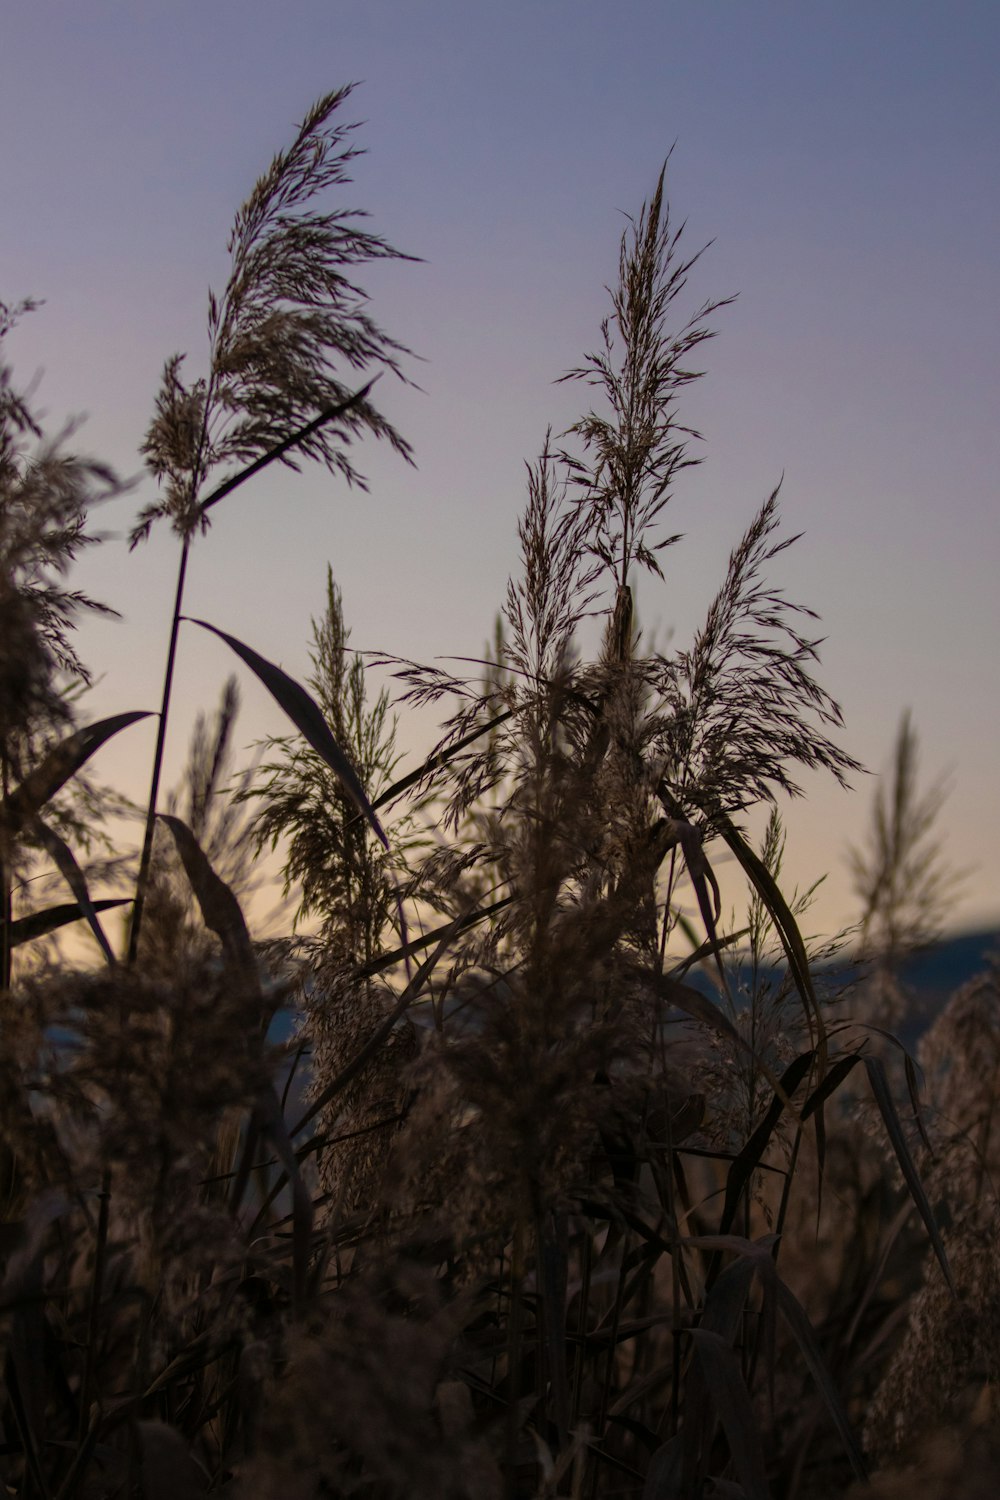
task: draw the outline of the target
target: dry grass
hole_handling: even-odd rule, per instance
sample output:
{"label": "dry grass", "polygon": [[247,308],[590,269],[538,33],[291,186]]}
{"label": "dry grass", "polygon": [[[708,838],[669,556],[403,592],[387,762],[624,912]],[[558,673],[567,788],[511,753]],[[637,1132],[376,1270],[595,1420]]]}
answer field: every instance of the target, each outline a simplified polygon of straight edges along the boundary
{"label": "dry grass", "polygon": [[[692,646],[667,657],[646,647],[634,620],[634,573],[660,574],[661,522],[694,441],[677,408],[720,302],[680,315],[691,258],[670,226],[663,177],[620,243],[619,274],[599,352],[571,375],[595,386],[601,404],[528,468],[518,571],[480,679],[394,660],[402,701],[441,704],[442,740],[425,764],[400,777],[387,698],[370,700],[332,576],[315,634],[311,694],[247,644],[224,638],[270,689],[302,738],[269,741],[258,776],[224,791],[236,696],[197,731],[184,793],[162,810],[142,862],[129,961],[118,960],[70,847],[74,788],[93,750],[134,716],[73,732],[56,670],[80,671],[67,633],[82,598],[60,589],[103,469],[24,447],[42,436],[5,368],[0,386],[0,606],[14,623],[0,654],[5,980],[0,997],[0,1139],[2,1143],[0,1477],[11,1496],[316,1497],[819,1497],[846,1493],[877,1463],[876,1494],[901,1494],[916,1461],[928,1494],[978,1494],[996,1468],[997,1257],[995,975],[958,994],[927,1035],[925,1108],[918,1117],[891,1045],[847,1022],[874,1018],[900,955],[941,891],[923,850],[933,804],[915,794],[912,736],[900,742],[894,798],[879,804],[871,865],[857,858],[874,966],[866,982],[840,994],[798,925],[809,902],[781,895],[783,829],[775,811],[757,850],[737,821],[818,765],[843,780],[857,765],[835,742],[840,712],[814,676],[818,646],[769,574],[787,560],[775,492],[752,520]],[[136,536],[167,515],[183,538],[169,660],[179,640],[185,557],[209,505],[257,466],[297,450],[357,479],[345,446],[363,430],[409,449],[341,376],[397,364],[404,352],[372,323],[343,267],[395,251],[314,200],[342,182],[353,152],[337,117],[344,91],[321,101],[238,214],[228,289],[210,304],[211,374],[186,386],[170,361],[146,448],[163,497],[141,514]],[[315,931],[255,945],[239,899],[254,851],[275,843]],[[90,973],[31,957],[37,932],[85,916],[104,940],[106,963]],[[41,847],[73,888],[60,913],[12,906],[13,882]],[[747,876],[746,919],[724,925],[712,863],[724,845]],[[578,656],[578,625],[597,612],[605,627],[595,660]],[[300,1017],[291,1042],[268,1040],[282,1006]],[[209,475],[225,464],[248,465],[206,496]],[[37,832],[62,799],[59,843]]]}

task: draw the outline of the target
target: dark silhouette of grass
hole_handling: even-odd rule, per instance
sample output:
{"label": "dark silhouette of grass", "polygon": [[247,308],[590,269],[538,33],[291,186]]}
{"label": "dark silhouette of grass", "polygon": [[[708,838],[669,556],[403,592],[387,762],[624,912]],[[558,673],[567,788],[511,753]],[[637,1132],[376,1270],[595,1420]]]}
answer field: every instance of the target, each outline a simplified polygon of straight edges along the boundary
{"label": "dark silhouette of grass", "polygon": [[[127,962],[119,961],[99,918],[120,896],[91,897],[96,873],[70,851],[100,820],[98,793],[81,779],[90,757],[136,714],[79,729],[56,688],[58,667],[79,671],[67,633],[82,599],[60,584],[106,471],[48,448],[5,367],[0,387],[0,705],[5,973],[0,995],[1,1476],[8,1494],[50,1500],[103,1496],[593,1497],[822,1496],[844,1493],[876,1463],[887,1495],[907,1457],[926,1451],[935,1494],[956,1493],[948,1443],[964,1432],[984,1469],[995,1460],[989,1389],[997,1376],[997,980],[992,970],[953,995],[925,1039],[926,1086],[877,1020],[892,975],[939,890],[918,858],[931,804],[914,793],[912,754],[897,755],[897,796],[875,809],[877,872],[862,861],[872,978],[840,991],[800,923],[808,901],[783,894],[781,819],[752,847],[739,819],[817,765],[843,781],[858,766],[838,744],[839,709],[815,677],[818,643],[769,574],[787,562],[775,490],[750,522],[695,641],[668,657],[644,645],[631,594],[637,568],[660,577],[664,515],[697,437],[680,423],[680,402],[721,301],[680,313],[693,260],[670,223],[663,175],[619,245],[619,272],[598,352],[571,374],[594,388],[598,405],[529,466],[516,572],[488,658],[468,677],[394,658],[401,703],[440,703],[442,739],[422,766],[400,775],[388,699],[370,698],[331,574],[306,688],[251,644],[213,630],[273,693],[296,735],[269,742],[259,773],[227,783],[236,689],[195,733],[184,788],[158,810],[159,750]],[[320,101],[236,217],[231,282],[209,309],[210,375],[187,386],[170,360],[145,450],[164,488],[135,533],[168,516],[183,540],[170,660],[178,638],[186,554],[211,505],[268,462],[310,457],[359,482],[346,446],[365,432],[410,450],[368,402],[370,367],[397,369],[404,352],[376,327],[343,267],[397,252],[316,197],[347,180],[341,91]],[[256,852],[274,844],[316,930],[255,943],[243,908]],[[105,961],[85,970],[36,943],[70,916],[90,921]],[[712,862],[725,847],[746,877],[747,913],[725,921]],[[50,858],[75,898],[46,907],[13,886]],[[578,625],[597,612],[605,629],[593,661],[578,654]],[[918,1446],[933,1415],[953,1434]]]}

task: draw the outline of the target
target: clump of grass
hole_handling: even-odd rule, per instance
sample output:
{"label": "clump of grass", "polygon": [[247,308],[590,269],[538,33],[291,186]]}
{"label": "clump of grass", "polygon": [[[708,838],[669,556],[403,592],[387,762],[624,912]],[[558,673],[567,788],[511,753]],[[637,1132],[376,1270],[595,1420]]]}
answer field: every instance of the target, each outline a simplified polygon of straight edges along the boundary
{"label": "clump of grass", "polygon": [[[7,972],[0,994],[3,1172],[0,1480],[23,1497],[140,1493],[392,1497],[821,1496],[846,1492],[865,1472],[859,1425],[876,1460],[908,1443],[927,1415],[917,1372],[934,1363],[962,1419],[965,1387],[994,1379],[994,1078],[983,1065],[993,1025],[994,981],[956,998],[927,1043],[936,1114],[903,1119],[881,1053],[844,1025],[815,969],[824,952],[799,930],[809,899],[781,894],[783,829],[774,804],[810,768],[845,780],[858,766],[836,741],[840,710],[815,676],[819,640],[768,575],[786,559],[775,490],[751,521],[691,647],[666,656],[646,643],[637,622],[636,573],[661,578],[662,520],[697,436],[681,423],[680,401],[722,301],[680,314],[691,266],[668,214],[664,176],[625,233],[600,350],[570,375],[593,385],[598,405],[528,466],[519,570],[510,581],[496,639],[476,678],[393,658],[402,703],[439,704],[443,734],[428,760],[400,775],[388,697],[372,693],[330,572],[308,691],[248,645],[214,629],[269,688],[302,737],[270,740],[256,778],[227,784],[236,691],[197,729],[185,788],[156,822],[159,768],[189,547],[213,504],[266,463],[306,455],[357,482],[349,445],[364,432],[410,450],[344,374],[394,369],[405,352],[376,327],[344,267],[397,252],[313,198],[343,181],[354,151],[337,117],[346,89],[320,101],[236,216],[231,280],[209,307],[210,373],[188,384],[170,360],[145,450],[163,491],[140,515],[134,539],[170,518],[183,546],[139,899],[127,965],[105,943],[103,968]],[[33,748],[2,792],[8,851],[105,742],[139,716],[126,714]],[[40,724],[77,595],[35,592],[12,570],[35,651],[9,713]],[[288,887],[314,928],[255,945],[242,908],[248,857],[270,845],[283,853]],[[884,810],[867,911],[889,910],[913,849]],[[45,531],[51,472],[32,513],[59,569],[82,534],[85,468],[68,490],[68,542]],[[746,924],[726,924],[713,868],[719,849],[734,855],[748,883]],[[927,832],[903,754],[895,823]],[[59,852],[77,898],[67,915],[100,924],[84,875]],[[26,407],[5,376],[0,414],[14,435],[31,429]],[[293,996],[300,1016],[291,1044],[268,1040],[275,1012]],[[915,1245],[930,1246],[922,1291],[896,1273]],[[738,821],[762,801],[773,809],[759,850]],[[592,660],[580,655],[581,624],[597,615],[603,631]],[[15,498],[27,469],[17,456],[0,473]],[[879,1134],[857,1119],[860,1087],[869,1091]],[[5,912],[6,951],[33,935]]]}

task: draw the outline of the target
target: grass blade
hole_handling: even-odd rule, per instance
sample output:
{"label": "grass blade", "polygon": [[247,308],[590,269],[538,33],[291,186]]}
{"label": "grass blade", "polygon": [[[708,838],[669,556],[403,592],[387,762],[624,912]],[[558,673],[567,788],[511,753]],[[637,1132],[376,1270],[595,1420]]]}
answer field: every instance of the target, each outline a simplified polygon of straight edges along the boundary
{"label": "grass blade", "polygon": [[96,909],[91,899],[84,874],[67,843],[52,829],[37,815],[31,822],[32,831],[50,855],[75,896],[81,912],[86,919],[109,965],[115,965],[115,956],[101,926]]}
{"label": "grass blade", "polygon": [[457,929],[454,921],[444,924],[421,936],[410,941],[404,946],[377,955],[358,967],[358,977],[372,976],[389,968],[418,952],[438,942],[444,933],[450,937],[467,930],[511,905],[514,897],[504,897],[461,918]]}
{"label": "grass blade", "polygon": [[[14,920],[10,925],[9,944],[11,948],[46,935],[64,926],[83,919],[86,915],[77,902],[56,905]],[[100,899],[92,904],[95,913],[129,904],[128,898]]]}
{"label": "grass blade", "polygon": [[379,374],[351,396],[342,402],[325,410],[307,424],[269,450],[239,472],[223,482],[200,503],[198,512],[201,517],[218,502],[269,465],[280,459],[293,448],[306,441],[314,432],[364,401],[379,378]]}
{"label": "grass blade", "polygon": [[172,815],[158,814],[161,820],[170,830],[205,923],[218,937],[229,962],[259,990],[259,980],[256,959],[244,917],[238,901],[229,886],[217,875],[192,832],[182,820]]}
{"label": "grass blade", "polygon": [[10,833],[19,833],[51,798],[83,765],[100,747],[121,730],[149,715],[148,711],[134,711],[113,716],[78,730],[52,748],[40,763],[0,805],[0,815]]}
{"label": "grass blade", "polygon": [[699,1359],[721,1421],[735,1469],[748,1500],[770,1500],[764,1456],[751,1399],[743,1378],[738,1357],[730,1345],[719,1335],[702,1327],[690,1330]]}
{"label": "grass blade", "polygon": [[724,1013],[704,994],[674,977],[646,969],[637,969],[636,973],[668,1003],[716,1032],[748,1055],[766,1078],[783,1104],[791,1107],[790,1097],[784,1090],[783,1081],[778,1079],[766,1061],[760,1057],[749,1042],[735,1028]]}
{"label": "grass blade", "polygon": [[644,1484],[641,1500],[682,1500],[682,1438],[679,1434],[661,1445],[651,1457]]}
{"label": "grass blade", "polygon": [[505,710],[444,749],[433,754],[420,766],[381,792],[371,805],[376,810],[390,803],[438,769],[448,764],[457,754],[512,717],[515,710]]}
{"label": "grass blade", "polygon": [[732,1225],[741,1198],[760,1162],[783,1112],[796,1091],[808,1074],[815,1061],[816,1052],[810,1051],[794,1059],[780,1079],[780,1092],[776,1092],[765,1116],[731,1165],[727,1178],[724,1206],[720,1222],[720,1232],[727,1233]]}
{"label": "grass blade", "polygon": [[304,1182],[288,1129],[282,1114],[279,1101],[273,1085],[268,1085],[257,1105],[256,1112],[261,1133],[270,1141],[289,1181],[292,1193],[293,1301],[295,1308],[301,1307],[306,1291],[314,1221],[314,1208],[312,1198]]}
{"label": "grass blade", "polygon": [[364,816],[387,851],[388,840],[352,766],[334,738],[318,705],[303,687],[280,668],[234,637],[203,620],[184,617],[221,638],[251,669],[315,751],[337,775],[354,804]]}
{"label": "grass blade", "polygon": [[[161,820],[169,827],[206,924],[219,938],[227,958],[243,979],[251,984],[257,996],[261,994],[256,958],[240,905],[230,888],[215,872],[190,829],[182,820],[170,815],[160,814]],[[304,1184],[274,1085],[267,1083],[254,1106],[254,1118],[237,1178],[241,1191],[244,1180],[244,1165],[252,1159],[250,1144],[261,1134],[270,1141],[291,1185],[292,1193],[294,1301],[299,1306],[306,1287],[314,1215],[312,1200]]]}
{"label": "grass blade", "polygon": [[958,1295],[942,1240],[933,1213],[905,1138],[887,1080],[883,1063],[878,1057],[866,1056],[864,1060],[871,1088],[911,1196],[923,1220],[936,1256],[950,1291],[957,1300]]}
{"label": "grass blade", "polygon": [[827,1044],[826,1029],[812,982],[808,956],[798,925],[775,880],[762,860],[743,838],[729,819],[719,814],[718,825],[721,835],[734,854],[764,903],[781,941],[792,976],[803,1003],[810,1026],[816,1028],[816,1039],[821,1075],[825,1070]]}
{"label": "grass blade", "polygon": [[857,1478],[863,1482],[868,1479],[867,1466],[848,1416],[827,1366],[806,1313],[791,1290],[779,1275],[769,1254],[754,1257],[767,1293],[774,1294],[778,1307],[796,1340],[801,1353],[822,1396]]}

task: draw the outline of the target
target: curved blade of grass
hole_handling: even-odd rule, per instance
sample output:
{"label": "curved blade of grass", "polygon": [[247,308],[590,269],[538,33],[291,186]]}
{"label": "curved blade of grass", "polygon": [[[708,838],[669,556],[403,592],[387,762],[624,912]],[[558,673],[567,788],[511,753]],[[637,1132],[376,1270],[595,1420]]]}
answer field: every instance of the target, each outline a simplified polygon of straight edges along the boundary
{"label": "curved blade of grass", "polygon": [[706,1328],[697,1328],[690,1331],[726,1437],[734,1467],[748,1500],[770,1500],[771,1494],[767,1481],[764,1456],[750,1394],[745,1384],[737,1355],[724,1338]]}
{"label": "curved blade of grass", "polygon": [[791,1107],[790,1097],[784,1091],[783,1082],[778,1079],[764,1059],[759,1056],[747,1039],[740,1034],[727,1017],[707,996],[671,976],[644,969],[636,969],[643,980],[656,990],[664,1000],[718,1033],[731,1043],[747,1053],[764,1075],[784,1104]]}
{"label": "curved blade of grass", "polygon": [[870,1085],[912,1199],[922,1218],[938,1261],[952,1296],[957,1299],[958,1295],[942,1240],[933,1213],[905,1138],[888,1083],[882,1061],[878,1057],[865,1056],[864,1060]]}
{"label": "curved blade of grass", "polygon": [[679,1434],[661,1445],[653,1454],[650,1460],[642,1493],[642,1500],[682,1500],[682,1439]]}
{"label": "curved blade of grass", "polygon": [[[159,814],[171,832],[206,925],[218,936],[228,959],[244,981],[252,985],[254,994],[260,995],[259,973],[253,947],[239,902],[228,885],[218,876],[194,835],[182,820],[171,815]],[[254,1107],[255,1130],[249,1131],[248,1142],[257,1132],[269,1139],[291,1185],[293,1209],[293,1280],[295,1304],[300,1303],[305,1290],[313,1224],[313,1204],[302,1178],[274,1086],[269,1082],[259,1095]],[[242,1164],[236,1180],[242,1180]]]}
{"label": "curved blade of grass", "polygon": [[[728,1241],[741,1240],[737,1259],[731,1262],[717,1278],[707,1293],[699,1326],[717,1334],[730,1344],[734,1342],[742,1320],[754,1273],[753,1245],[738,1236],[714,1236],[707,1237],[712,1242],[723,1240],[727,1243],[721,1248],[730,1248]],[[712,1244],[708,1248],[720,1250]]]}
{"label": "curved blade of grass", "polygon": [[171,1358],[146,1387],[141,1399],[146,1400],[177,1380],[207,1367],[218,1355],[217,1345],[208,1331],[193,1337],[183,1351]]}
{"label": "curved blade of grass", "polygon": [[8,1326],[5,1342],[8,1363],[6,1391],[34,1487],[43,1498],[50,1494],[41,1456],[45,1443],[46,1398],[49,1382],[46,1357],[46,1326],[43,1267],[48,1229],[54,1221],[68,1212],[70,1205],[60,1192],[50,1189],[42,1192],[28,1207],[25,1217],[23,1239],[10,1255],[0,1287],[0,1308],[7,1314]]}
{"label": "curved blade of grass", "polygon": [[[300,683],[241,641],[203,620],[182,616],[186,620],[210,631],[226,642],[254,672],[313,749],[338,778],[352,801],[367,821],[386,851],[390,851],[389,841],[348,758],[337,743],[317,703]],[[393,887],[403,952],[409,974],[407,923],[395,873],[389,867],[386,872]]]}
{"label": "curved blade of grass", "polygon": [[779,1275],[770,1254],[755,1255],[755,1262],[767,1295],[772,1294],[784,1319],[792,1333],[830,1414],[856,1477],[863,1482],[868,1479],[868,1471],[860,1446],[805,1311],[791,1290]]}
{"label": "curved blade of grass", "polygon": [[280,668],[234,637],[203,620],[183,617],[218,636],[248,665],[314,750],[335,773],[357,808],[362,813],[385,848],[389,850],[389,843],[380,823],[350,762],[335,740],[318,705],[303,687]]}
{"label": "curved blade of grass", "polygon": [[909,1051],[903,1046],[904,1068],[913,1116],[924,1147],[930,1155],[934,1154],[933,1148],[927,1132],[920,1103],[919,1090],[919,1082],[915,1063]]}
{"label": "curved blade of grass", "polygon": [[71,849],[58,833],[46,825],[37,814],[30,824],[31,830],[51,857],[76,898],[81,912],[86,919],[109,965],[116,963],[115,956],[101,926],[96,909],[90,897],[85,877]]}
{"label": "curved blade of grass", "polygon": [[[253,1170],[261,1132],[261,1121],[257,1111],[252,1111],[245,1132],[242,1151],[232,1181],[229,1197],[229,1208],[234,1217],[239,1209]],[[280,1191],[280,1187],[273,1190],[264,1206],[265,1210]]]}
{"label": "curved blade of grass", "polygon": [[307,424],[276,445],[235,475],[223,482],[200,503],[198,512],[201,517],[217,503],[263,469],[281,458],[291,449],[305,441],[320,428],[365,400],[373,386],[380,377],[381,372],[362,388],[344,401],[325,410]]}
{"label": "curved blade of grass", "polygon": [[426,934],[409,942],[405,946],[377,955],[360,966],[357,971],[359,976],[372,976],[394,966],[406,958],[434,944],[446,933],[451,937],[476,925],[512,904],[514,897],[504,897],[461,918],[457,929],[453,921],[438,927]]}
{"label": "curved blade of grass", "polygon": [[768,911],[783,947],[792,977],[803,1003],[810,1029],[814,1033],[821,1076],[826,1070],[827,1042],[826,1029],[812,982],[807,952],[796,921],[775,880],[764,863],[742,837],[729,819],[720,814],[717,823],[720,834],[735,855]]}
{"label": "curved blade of grass", "polygon": [[727,1175],[724,1205],[720,1221],[720,1232],[727,1233],[733,1221],[741,1198],[760,1162],[782,1113],[814,1063],[816,1055],[812,1050],[794,1059],[780,1079],[780,1094],[777,1090],[764,1118],[749,1138],[731,1166]]}
{"label": "curved blade of grass", "polygon": [[[826,1141],[824,1107],[826,1101],[846,1079],[860,1059],[860,1054],[853,1054],[834,1063],[804,1105],[801,1114],[802,1122],[815,1113],[815,1128],[817,1176],[815,1218],[818,1233],[822,1210],[826,1155]],[[782,1217],[787,1204],[793,1170],[793,1165],[788,1172],[782,1200]]]}
{"label": "curved blade of grass", "polygon": [[934,1155],[934,1149],[926,1131],[919,1095],[919,1084],[916,1065],[913,1058],[902,1041],[893,1032],[869,1022],[865,1024],[865,1029],[881,1036],[902,1054],[907,1087],[915,1123],[923,1145],[930,1155]]}
{"label": "curved blade of grass", "polygon": [[291,1186],[292,1194],[293,1302],[295,1308],[301,1307],[306,1290],[314,1220],[314,1208],[312,1198],[305,1184],[275,1089],[270,1083],[263,1093],[256,1107],[261,1132],[271,1143]]}
{"label": "curved blade of grass", "polygon": [[702,833],[687,817],[685,811],[665,782],[661,781],[657,789],[657,796],[667,816],[666,820],[668,839],[664,849],[680,844],[688,874],[694,889],[710,949],[714,952],[721,986],[728,999],[732,999],[720,952],[717,926],[722,910],[721,892],[713,870],[705,854]]}
{"label": "curved blade of grass", "polygon": [[[182,616],[186,620],[216,634],[248,665],[299,730],[307,742],[334,773],[387,852],[391,849],[388,839],[348,758],[337,743],[318,705],[305,688],[282,669],[236,638],[203,620]],[[397,880],[393,871],[388,868],[387,873],[394,890],[400,935],[403,941],[401,950],[409,971],[407,924]]]}
{"label": "curved blade of grass", "polygon": [[778,1238],[776,1234],[770,1233],[755,1241],[738,1234],[706,1233],[684,1236],[679,1243],[683,1246],[690,1246],[715,1250],[732,1250],[738,1255],[751,1257],[763,1250],[770,1251]]}
{"label": "curved blade of grass", "polygon": [[694,889],[708,941],[712,947],[724,993],[729,994],[728,983],[721,958],[717,925],[721,915],[721,892],[716,878],[704,850],[700,834],[690,822],[677,822],[679,840],[690,880]]}
{"label": "curved blade of grass", "polygon": [[44,758],[7,797],[0,805],[0,815],[10,832],[18,833],[105,742],[126,727],[150,715],[148,711],[134,711],[113,716],[76,731],[53,747]]}
{"label": "curved blade of grass", "polygon": [[[15,920],[10,925],[9,944],[11,948],[46,935],[64,926],[83,919],[86,914],[76,902],[56,905]],[[100,899],[92,903],[95,913],[130,904],[127,898]],[[0,918],[0,928],[4,924]]]}
{"label": "curved blade of grass", "polygon": [[703,993],[673,977],[643,970],[641,975],[657,992],[663,1000],[719,1034],[732,1044],[744,1047],[748,1045],[725,1014]]}
{"label": "curved blade of grass", "polygon": [[[684,1417],[682,1433],[683,1495],[699,1493],[707,1472],[716,1415],[709,1389],[709,1379],[702,1360],[694,1360],[688,1371],[684,1396]],[[708,1291],[699,1324],[702,1330],[715,1334],[727,1345],[735,1343],[753,1278],[753,1261],[744,1254],[727,1266]]]}
{"label": "curved blade of grass", "polygon": [[714,956],[726,948],[735,944],[748,934],[750,928],[744,928],[714,940],[709,939],[698,944],[695,936],[695,950],[685,958],[677,962],[668,972],[669,978],[680,979],[691,968],[705,959]]}
{"label": "curved blade of grass", "polygon": [[216,873],[192,832],[182,820],[170,814],[157,814],[159,818],[170,830],[205,924],[217,935],[228,961],[259,991],[259,976],[254,951],[239,902],[230,888]]}
{"label": "curved blade of grass", "polygon": [[736,1236],[693,1236],[684,1243],[712,1245],[722,1239],[724,1248],[734,1248],[740,1257],[725,1268],[707,1296],[700,1327],[718,1333],[725,1341],[732,1342],[736,1335],[752,1277],[758,1277],[767,1301],[775,1302],[793,1335],[833,1420],[856,1475],[863,1480],[867,1478],[866,1466],[852,1427],[804,1309],[779,1274],[772,1255],[776,1236],[768,1235],[753,1243]]}

